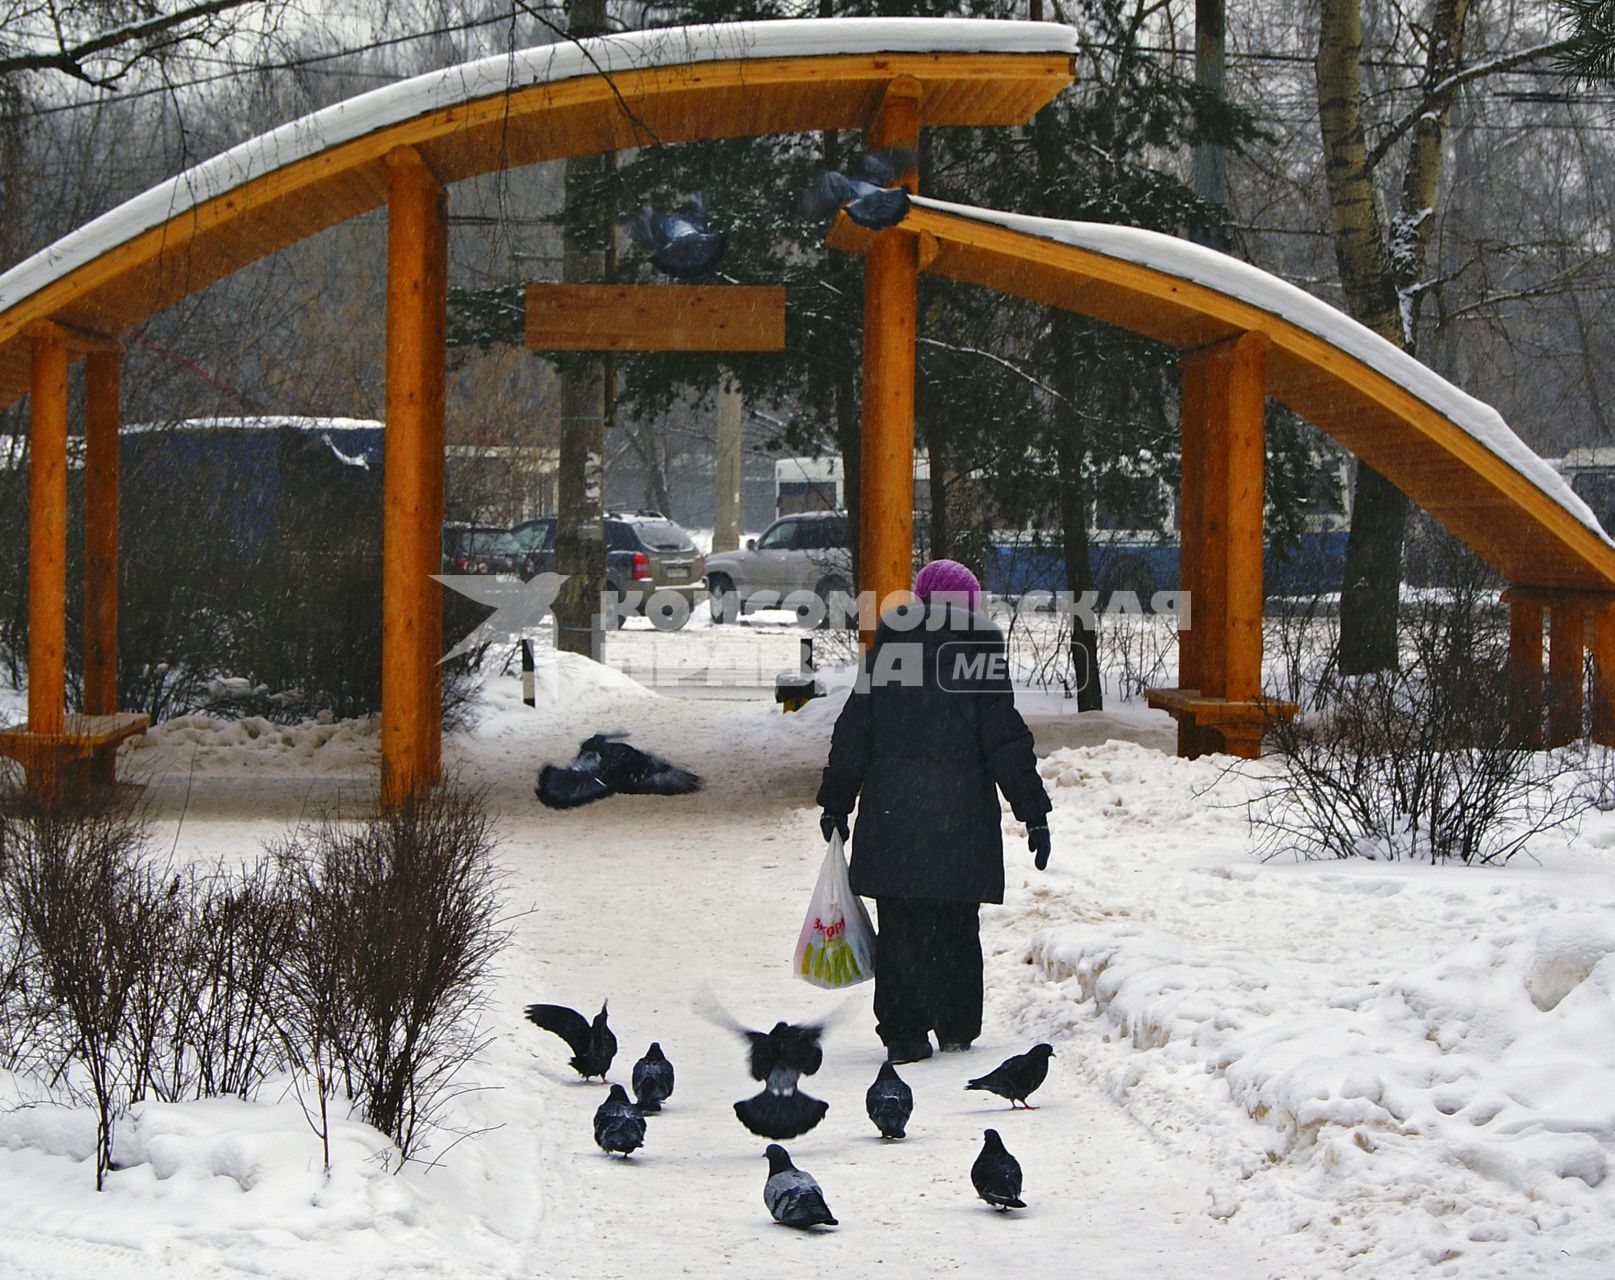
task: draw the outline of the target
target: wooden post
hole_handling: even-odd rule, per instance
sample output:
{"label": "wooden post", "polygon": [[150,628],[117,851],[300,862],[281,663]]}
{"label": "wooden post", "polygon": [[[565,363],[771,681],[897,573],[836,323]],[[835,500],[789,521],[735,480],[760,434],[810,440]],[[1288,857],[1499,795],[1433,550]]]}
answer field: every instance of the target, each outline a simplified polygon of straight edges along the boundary
{"label": "wooden post", "polygon": [[[1247,332],[1237,338],[1183,357],[1184,515],[1179,554],[1192,584],[1192,631],[1186,658],[1180,642],[1180,688],[1196,688],[1206,697],[1244,702],[1261,695],[1264,420],[1266,337]],[[1191,757],[1218,746],[1205,735],[1215,732],[1223,750],[1246,757],[1259,753],[1261,724],[1238,720],[1214,732],[1186,716],[1180,720],[1179,753]]]}
{"label": "wooden post", "polygon": [[1615,745],[1615,605],[1607,605],[1593,611],[1592,640],[1593,668],[1593,698],[1591,710],[1591,727],[1593,740],[1604,745]]}
{"label": "wooden post", "polygon": [[[878,609],[890,593],[906,590],[912,582],[912,552],[917,250],[914,237],[893,230],[878,236],[865,259],[862,406],[860,463],[860,591],[873,591]],[[867,133],[868,149],[905,149],[918,152],[920,84],[907,77],[892,81]],[[873,640],[873,617],[859,635],[866,649]],[[916,174],[903,175],[900,185],[916,190]]]}
{"label": "wooden post", "polygon": [[1265,398],[1265,356],[1269,342],[1263,334],[1242,334],[1227,353],[1226,405],[1214,407],[1227,415],[1227,475],[1226,630],[1224,696],[1231,699],[1253,699],[1261,695],[1263,586],[1262,582]]}
{"label": "wooden post", "polygon": [[[1207,387],[1206,369],[1203,361],[1185,361],[1181,368],[1182,387],[1180,408],[1181,454],[1179,504],[1179,583],[1180,607],[1178,679],[1179,688],[1200,690],[1202,679],[1199,606],[1201,590],[1200,571],[1205,483],[1205,446],[1204,427]],[[1190,619],[1186,627],[1181,620],[1182,601],[1186,601]]]}
{"label": "wooden post", "polygon": [[421,793],[438,779],[440,766],[442,611],[441,587],[430,576],[440,571],[443,491],[447,217],[445,189],[416,151],[401,146],[388,155],[389,176],[382,595],[382,802],[394,805]]}
{"label": "wooden post", "polygon": [[[120,356],[116,351],[90,351],[86,357],[85,483],[85,573],[83,710],[90,715],[111,715],[117,712],[119,494]],[[101,751],[92,756],[90,781],[99,786],[115,782],[115,752]]]}
{"label": "wooden post", "polygon": [[1582,607],[1572,604],[1554,604],[1549,609],[1549,669],[1550,695],[1547,746],[1552,747],[1562,746],[1581,737],[1586,613]]}
{"label": "wooden post", "polygon": [[[29,483],[28,674],[28,728],[33,733],[61,734],[64,722],[67,507],[68,348],[64,333],[34,336],[30,400]],[[47,795],[55,790],[54,763],[41,760],[35,767],[41,776],[37,785],[31,771],[30,783]]]}
{"label": "wooden post", "polygon": [[1543,733],[1542,711],[1543,607],[1539,602],[1516,598],[1509,600],[1509,640],[1508,671],[1514,731],[1521,745],[1534,748],[1541,744]]}

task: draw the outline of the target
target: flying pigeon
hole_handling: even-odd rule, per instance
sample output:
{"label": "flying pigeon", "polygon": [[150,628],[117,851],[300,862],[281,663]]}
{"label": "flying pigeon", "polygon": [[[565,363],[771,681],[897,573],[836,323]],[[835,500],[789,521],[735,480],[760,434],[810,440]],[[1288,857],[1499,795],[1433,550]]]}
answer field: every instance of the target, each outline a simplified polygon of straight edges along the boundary
{"label": "flying pigeon", "polygon": [[998,1210],[1027,1207],[1020,1197],[1022,1186],[1022,1170],[1017,1160],[1005,1148],[997,1131],[987,1128],[984,1132],[984,1145],[971,1168],[971,1180],[979,1196]]}
{"label": "flying pigeon", "polygon": [[627,224],[630,236],[639,247],[649,252],[651,262],[665,274],[679,278],[694,278],[713,270],[721,259],[726,248],[726,237],[721,233],[708,232],[703,195],[697,193],[690,196],[675,214],[662,214],[646,206]]}
{"label": "flying pigeon", "polygon": [[685,794],[700,790],[703,783],[698,776],[627,744],[620,734],[596,734],[582,743],[578,754],[568,766],[545,764],[538,775],[536,794],[544,806],[558,810],[576,807],[613,794]]}
{"label": "flying pigeon", "polygon": [[821,1188],[810,1174],[794,1167],[786,1150],[775,1142],[766,1148],[770,1172],[764,1188],[763,1198],[774,1220],[784,1225],[804,1229],[822,1225],[839,1225],[827,1207]]}
{"label": "flying pigeon", "polygon": [[562,1006],[550,1004],[534,1004],[526,1007],[525,1015],[529,1021],[562,1037],[574,1053],[569,1064],[585,1079],[596,1076],[604,1079],[617,1049],[617,1042],[607,1023],[607,1005],[603,1002],[601,1011],[591,1023],[575,1010]]}
{"label": "flying pigeon", "polygon": [[595,1112],[593,1123],[595,1141],[605,1152],[621,1154],[625,1159],[635,1150],[643,1145],[646,1132],[646,1122],[640,1109],[630,1101],[622,1084],[612,1084],[608,1097]]}
{"label": "flying pigeon", "polygon": [[738,1119],[751,1132],[759,1136],[779,1140],[798,1137],[817,1126],[829,1109],[829,1104],[794,1088],[787,1093],[776,1093],[766,1088],[753,1097],[734,1103],[733,1108]]}
{"label": "flying pigeon", "polygon": [[663,1101],[672,1094],[674,1083],[674,1071],[671,1063],[664,1055],[659,1042],[652,1042],[644,1056],[635,1063],[632,1073],[632,1082],[639,1110],[648,1113],[659,1112]]}
{"label": "flying pigeon", "polygon": [[882,1065],[876,1079],[866,1091],[866,1108],[868,1116],[880,1131],[883,1138],[902,1139],[913,1110],[913,1097],[911,1088],[898,1075],[892,1062],[886,1061]]}
{"label": "flying pigeon", "polygon": [[992,1071],[967,1083],[966,1090],[983,1090],[991,1092],[1009,1100],[1013,1108],[1017,1102],[1029,1109],[1035,1109],[1025,1100],[1045,1081],[1050,1057],[1054,1056],[1052,1045],[1040,1043],[1025,1053],[1008,1058]]}
{"label": "flying pigeon", "polygon": [[915,155],[908,151],[865,152],[859,157],[852,177],[835,170],[824,171],[801,199],[803,215],[810,217],[825,217],[844,207],[849,217],[858,224],[876,230],[894,226],[907,215],[910,197],[904,188],[888,186],[900,175],[914,169]]}

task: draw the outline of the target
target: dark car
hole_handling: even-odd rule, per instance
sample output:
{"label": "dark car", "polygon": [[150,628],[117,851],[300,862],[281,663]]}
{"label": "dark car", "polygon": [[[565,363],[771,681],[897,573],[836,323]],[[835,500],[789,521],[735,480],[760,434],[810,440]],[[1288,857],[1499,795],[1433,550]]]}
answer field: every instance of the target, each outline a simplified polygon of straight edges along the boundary
{"label": "dark car", "polygon": [[851,567],[848,520],[845,512],[802,512],[779,518],[758,538],[748,540],[745,549],[714,553],[706,558],[706,573],[711,613],[714,622],[734,622],[742,613],[759,608],[795,608],[804,619],[813,613],[826,617],[827,609],[811,610],[812,600],[802,601],[810,593],[827,605],[845,610],[848,605],[837,597],[850,597]]}
{"label": "dark car", "polygon": [[519,574],[523,568],[523,559],[519,545],[508,529],[499,526],[447,521],[442,528],[442,563],[447,573],[472,575]]}
{"label": "dark car", "polygon": [[[607,563],[607,590],[615,601],[628,602],[616,615],[620,627],[624,613],[642,616],[652,593],[676,593],[692,609],[703,590],[704,559],[685,530],[659,512],[643,509],[632,511],[607,511],[603,518]],[[520,547],[524,547],[526,576],[555,569],[555,518],[545,517],[520,523],[510,531]],[[682,626],[688,615],[687,611],[668,617],[671,624]]]}

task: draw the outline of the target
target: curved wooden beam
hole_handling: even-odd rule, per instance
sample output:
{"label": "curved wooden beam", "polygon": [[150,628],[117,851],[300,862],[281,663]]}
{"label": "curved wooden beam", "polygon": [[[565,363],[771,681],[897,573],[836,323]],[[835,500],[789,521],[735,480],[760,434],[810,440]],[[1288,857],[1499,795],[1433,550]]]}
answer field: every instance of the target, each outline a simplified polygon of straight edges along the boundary
{"label": "curved wooden beam", "polygon": [[539,161],[645,144],[770,133],[863,128],[895,80],[918,85],[921,125],[1008,124],[1024,121],[1072,79],[1071,31],[1053,24],[838,18],[640,32],[548,47],[441,71],[361,96],[249,141],[135,198],[0,275],[0,407],[29,389],[27,326],[44,319],[98,333],[118,334],[181,298],[287,245],[386,202],[388,153],[411,147],[445,183]]}
{"label": "curved wooden beam", "polygon": [[[1267,394],[1301,414],[1383,474],[1508,578],[1511,583],[1605,593],[1615,590],[1615,545],[1561,477],[1522,443],[1496,413],[1334,309],[1246,263],[1161,235],[1129,228],[1034,219],[920,199],[898,229],[936,248],[926,270],[1079,313],[1189,352],[1250,332],[1268,338]],[[842,215],[831,230],[829,244],[851,252],[868,253],[875,238]]]}

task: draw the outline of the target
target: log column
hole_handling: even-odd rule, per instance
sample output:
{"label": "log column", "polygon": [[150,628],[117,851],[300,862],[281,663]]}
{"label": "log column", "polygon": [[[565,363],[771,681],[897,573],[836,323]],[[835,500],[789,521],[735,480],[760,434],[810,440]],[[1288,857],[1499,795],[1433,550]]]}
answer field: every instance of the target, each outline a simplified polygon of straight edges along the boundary
{"label": "log column", "polygon": [[[1203,657],[1201,641],[1209,620],[1203,610],[1205,597],[1203,582],[1204,506],[1206,479],[1206,429],[1207,368],[1205,360],[1186,360],[1181,364],[1182,383],[1180,408],[1181,460],[1179,503],[1179,615],[1178,688],[1200,691],[1203,680]],[[1220,746],[1218,735],[1197,725],[1194,715],[1186,712],[1178,716],[1178,756],[1194,759]]]}
{"label": "log column", "polygon": [[[117,712],[119,485],[120,358],[116,351],[91,351],[86,358],[85,485],[85,576],[83,708],[87,715],[111,715]],[[91,783],[109,785],[115,781],[115,756],[110,750],[91,757]]]}
{"label": "log column", "polygon": [[1593,740],[1601,744],[1615,746],[1615,602],[1593,610],[1591,640],[1593,659],[1593,680],[1591,716],[1591,729]]}
{"label": "log column", "polygon": [[[912,552],[917,249],[914,237],[891,228],[877,236],[864,264],[864,323],[860,471],[859,592],[874,592],[877,613],[889,594],[909,589],[912,581]],[[892,81],[865,135],[868,149],[903,149],[918,153],[920,84],[909,76]],[[866,649],[872,641],[875,617],[861,617],[860,638]],[[917,174],[901,175],[899,184],[916,191]]]}
{"label": "log column", "polygon": [[[1184,356],[1184,526],[1179,553],[1188,557],[1192,628],[1186,675],[1180,675],[1180,687],[1196,688],[1206,697],[1238,702],[1253,702],[1261,696],[1264,427],[1266,336],[1247,332],[1228,341]],[[1250,758],[1259,752],[1261,724],[1229,724],[1215,731],[1225,751]],[[1180,731],[1180,753],[1197,754],[1214,746],[1203,727],[1190,725],[1187,735]]]}
{"label": "log column", "polygon": [[1548,711],[1548,747],[1564,746],[1582,735],[1584,658],[1588,617],[1580,603],[1554,603],[1549,608],[1549,669],[1550,699]]}
{"label": "log column", "polygon": [[[64,720],[67,509],[68,347],[64,333],[34,335],[30,397],[28,637],[28,729],[34,733],[61,734]],[[54,779],[46,779],[46,790],[54,789]]]}
{"label": "log column", "polygon": [[1517,739],[1523,746],[1534,748],[1541,745],[1543,734],[1542,712],[1543,638],[1544,609],[1540,602],[1518,596],[1512,592],[1505,596],[1509,609],[1508,679],[1511,701],[1511,717]]}
{"label": "log column", "polygon": [[440,571],[443,494],[447,220],[445,188],[414,148],[397,148],[387,156],[389,175],[382,597],[382,802],[395,805],[428,789],[440,774],[442,615],[441,587],[431,576]]}

